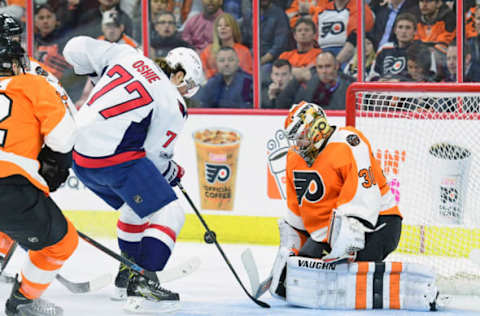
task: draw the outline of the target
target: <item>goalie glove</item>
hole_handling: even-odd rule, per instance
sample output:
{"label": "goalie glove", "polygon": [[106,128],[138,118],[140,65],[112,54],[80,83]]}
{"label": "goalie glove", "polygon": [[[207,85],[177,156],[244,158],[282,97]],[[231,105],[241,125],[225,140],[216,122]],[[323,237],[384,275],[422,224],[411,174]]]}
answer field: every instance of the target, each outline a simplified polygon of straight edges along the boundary
{"label": "goalie glove", "polygon": [[165,171],[162,174],[166,180],[172,187],[176,186],[183,176],[185,172],[184,168],[182,167],[174,161],[170,160]]}
{"label": "goalie glove", "polygon": [[343,215],[339,215],[334,212],[332,222],[330,226],[330,232],[328,241],[332,249],[330,253],[321,259],[327,262],[334,262],[345,259],[353,261],[355,257],[355,253],[365,247],[365,233],[373,232],[374,230],[366,227],[356,218]]}
{"label": "goalie glove", "polygon": [[45,180],[49,188],[50,192],[55,192],[67,179],[69,175],[69,169],[72,163],[72,156],[71,152],[67,153],[59,153],[52,150],[45,145],[41,150],[37,158],[40,163],[39,173]]}

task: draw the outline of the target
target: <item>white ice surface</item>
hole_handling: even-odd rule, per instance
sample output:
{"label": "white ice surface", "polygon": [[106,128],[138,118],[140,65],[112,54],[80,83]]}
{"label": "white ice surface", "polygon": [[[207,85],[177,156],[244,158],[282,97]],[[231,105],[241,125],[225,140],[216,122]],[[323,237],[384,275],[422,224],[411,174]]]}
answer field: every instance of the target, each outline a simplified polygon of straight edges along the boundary
{"label": "white ice surface", "polygon": [[[200,257],[202,261],[200,268],[192,274],[182,279],[163,284],[164,287],[180,293],[182,304],[182,310],[167,315],[191,316],[198,315],[252,316],[315,315],[396,315],[430,315],[434,316],[455,315],[480,315],[480,311],[462,311],[453,309],[436,312],[392,311],[387,310],[363,311],[345,311],[317,310],[298,308],[287,306],[284,302],[273,299],[268,292],[261,299],[271,305],[271,309],[264,309],[258,306],[247,297],[235,279],[215,246],[205,244],[178,242],[174,250],[174,254],[168,264],[167,268],[179,263],[194,255]],[[72,294],[55,280],[43,297],[63,307],[66,316],[104,316],[131,315],[123,311],[121,302],[111,301],[109,297],[114,290],[113,284],[97,292],[86,294]],[[111,273],[115,275],[118,265],[116,261],[85,242],[80,240],[79,248],[62,269],[61,274],[72,281],[84,281],[105,273]],[[276,247],[264,246],[221,244],[223,249],[246,287],[250,292],[250,287],[247,276],[240,262],[240,254],[247,247],[251,248],[258,265],[261,279],[267,276],[276,253]],[[22,266],[25,254],[22,250],[17,250],[12,260],[7,267],[6,272],[10,274],[16,273]],[[460,301],[463,308],[480,308],[480,299],[469,297]],[[0,291],[3,305],[10,293],[11,284],[0,283]],[[118,248],[115,240],[99,240],[105,245],[117,252]]]}

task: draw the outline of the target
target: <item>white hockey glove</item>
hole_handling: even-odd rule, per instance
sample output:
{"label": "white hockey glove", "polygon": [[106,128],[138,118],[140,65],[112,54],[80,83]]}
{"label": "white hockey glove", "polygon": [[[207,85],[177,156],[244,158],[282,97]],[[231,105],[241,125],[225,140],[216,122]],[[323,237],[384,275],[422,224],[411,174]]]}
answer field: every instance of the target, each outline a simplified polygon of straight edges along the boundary
{"label": "white hockey glove", "polygon": [[172,187],[176,186],[183,176],[185,172],[184,168],[182,167],[174,161],[170,160],[168,163],[166,170],[162,173],[166,180]]}
{"label": "white hockey glove", "polygon": [[364,226],[360,221],[355,218],[342,215],[334,214],[330,229],[329,243],[332,249],[330,253],[321,259],[327,262],[335,262],[344,259],[353,260],[356,252],[364,248],[365,246],[365,233],[375,231]]}

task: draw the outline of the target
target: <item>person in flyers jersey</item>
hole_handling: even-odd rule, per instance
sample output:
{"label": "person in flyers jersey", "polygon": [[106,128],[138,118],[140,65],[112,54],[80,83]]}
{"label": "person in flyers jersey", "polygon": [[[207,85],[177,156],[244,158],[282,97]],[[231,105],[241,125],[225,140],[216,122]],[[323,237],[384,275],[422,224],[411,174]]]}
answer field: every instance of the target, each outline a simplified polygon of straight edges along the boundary
{"label": "person in flyers jersey", "polygon": [[[164,268],[173,250],[176,239],[184,223],[184,212],[173,189],[185,172],[173,159],[174,146],[187,118],[187,108],[184,98],[193,96],[204,79],[201,60],[194,50],[181,47],[171,50],[164,59],[153,61],[128,45],[111,43],[80,35],[69,40],[62,53],[77,75],[88,75],[94,86],[86,102],[80,109],[76,118],[79,129],[73,152],[73,169],[80,180],[92,191],[112,207],[120,211],[117,227],[119,247],[124,255],[149,272],[159,271]],[[173,310],[179,308],[179,295],[162,288],[158,283],[130,272],[126,266],[121,265],[115,281],[118,292],[116,299],[127,299],[125,310],[137,312],[152,312]]]}
{"label": "person in flyers jersey", "polygon": [[378,161],[374,157],[369,141],[360,131],[352,127],[339,127],[330,125],[323,109],[317,104],[302,102],[292,106],[285,121],[285,130],[288,138],[292,145],[287,155],[286,171],[287,203],[288,208],[286,216],[279,221],[280,241],[280,249],[272,269],[273,281],[269,291],[276,297],[285,297],[285,263],[289,255],[322,259],[326,262],[361,261],[381,262],[390,253],[396,249],[400,239],[402,216]]}
{"label": "person in flyers jersey", "polygon": [[16,278],[10,297],[6,300],[5,309],[6,315],[58,316],[63,314],[62,308],[41,298],[65,262],[74,252],[78,244],[78,237],[76,229],[64,215],[49,195],[57,189],[67,179],[72,161],[71,153],[76,128],[73,119],[53,87],[43,76],[26,73],[28,58],[19,42],[0,37],[0,105],[2,109],[0,117],[0,231],[9,236],[2,239],[2,251],[8,251],[13,242],[8,242],[9,237],[29,252],[21,272],[21,280]]}

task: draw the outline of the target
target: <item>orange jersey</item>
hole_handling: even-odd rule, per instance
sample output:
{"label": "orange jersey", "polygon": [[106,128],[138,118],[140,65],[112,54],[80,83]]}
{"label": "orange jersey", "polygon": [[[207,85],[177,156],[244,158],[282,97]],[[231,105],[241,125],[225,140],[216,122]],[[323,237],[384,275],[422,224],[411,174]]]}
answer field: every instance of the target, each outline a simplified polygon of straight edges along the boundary
{"label": "orange jersey", "polygon": [[[312,20],[318,27],[318,43],[321,48],[335,46],[343,46],[345,43],[349,35],[357,29],[357,18],[360,13],[359,12],[356,5],[356,0],[350,0],[344,9],[338,10],[337,9],[334,1],[328,3],[323,7],[312,7],[310,13]],[[369,6],[365,4],[365,31],[368,32],[373,28],[374,22],[374,16]]]}
{"label": "orange jersey", "polygon": [[453,13],[448,11],[448,12],[440,16],[435,22],[431,23],[425,23],[421,21],[417,24],[417,31],[414,39],[419,40],[425,43],[429,44],[433,46],[445,54],[448,44],[455,38],[456,34],[456,18]]}
{"label": "orange jersey", "polygon": [[299,53],[297,49],[289,51],[284,52],[280,55],[278,59],[283,59],[288,60],[293,67],[310,67],[315,66],[316,61],[316,57],[323,51],[319,48],[312,48],[307,52]]}
{"label": "orange jersey", "polygon": [[287,204],[289,210],[285,219],[296,228],[307,230],[315,240],[326,241],[329,226],[333,210],[343,215],[357,217],[365,220],[375,226],[379,215],[401,215],[392,193],[378,161],[374,157],[370,144],[361,132],[352,127],[337,128],[323,148],[310,168],[303,158],[293,150],[289,150],[287,157],[286,171],[287,185]]}
{"label": "orange jersey", "polygon": [[39,164],[37,157],[43,145],[48,145],[52,150],[63,153],[69,152],[73,147],[75,127],[73,120],[55,89],[47,81],[43,76],[28,74],[0,78],[0,178],[7,177],[15,174],[19,174],[28,178],[30,182],[44,192],[49,193],[47,184],[38,172]]}

